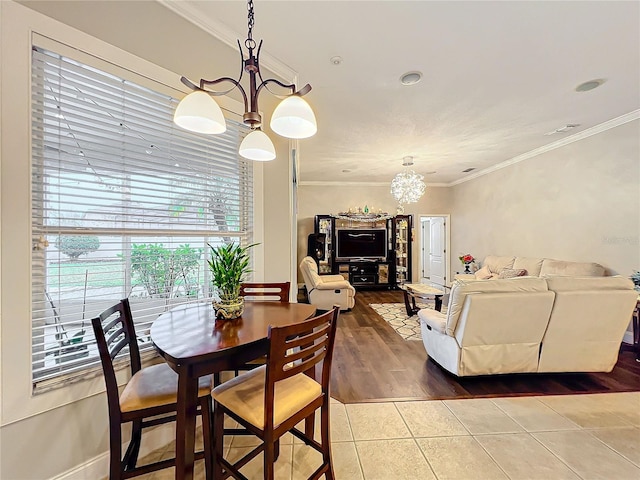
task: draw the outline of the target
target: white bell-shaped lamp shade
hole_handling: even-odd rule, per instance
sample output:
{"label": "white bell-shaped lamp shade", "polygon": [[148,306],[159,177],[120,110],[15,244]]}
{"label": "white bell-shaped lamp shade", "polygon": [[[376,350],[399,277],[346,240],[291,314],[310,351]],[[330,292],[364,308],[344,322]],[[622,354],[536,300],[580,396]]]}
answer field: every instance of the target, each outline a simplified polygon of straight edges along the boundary
{"label": "white bell-shaped lamp shade", "polygon": [[242,142],[239,148],[239,154],[246,159],[257,161],[269,161],[276,158],[275,148],[272,142],[269,138],[263,131],[256,129],[247,135]]}
{"label": "white bell-shaped lamp shade", "polygon": [[274,111],[271,119],[270,126],[273,131],[280,135],[288,138],[299,139],[311,137],[317,132],[317,128],[316,119],[312,109],[306,101],[298,95],[291,95],[281,101]]}
{"label": "white bell-shaped lamp shade", "polygon": [[201,90],[196,90],[183,98],[179,103],[174,114],[174,123],[187,130],[198,133],[209,134],[218,134],[226,132],[226,123],[222,112],[216,101],[207,93]]}

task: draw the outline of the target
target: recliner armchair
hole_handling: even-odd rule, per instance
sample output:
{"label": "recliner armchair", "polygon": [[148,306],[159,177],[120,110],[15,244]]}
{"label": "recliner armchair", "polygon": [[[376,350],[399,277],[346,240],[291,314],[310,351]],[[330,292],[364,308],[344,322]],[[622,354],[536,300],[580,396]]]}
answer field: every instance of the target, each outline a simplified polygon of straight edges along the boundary
{"label": "recliner armchair", "polygon": [[334,305],[339,305],[341,311],[351,309],[355,304],[355,289],[342,275],[319,275],[317,265],[313,257],[307,256],[300,262],[300,269],[303,275],[310,303],[320,309],[325,310],[331,310]]}

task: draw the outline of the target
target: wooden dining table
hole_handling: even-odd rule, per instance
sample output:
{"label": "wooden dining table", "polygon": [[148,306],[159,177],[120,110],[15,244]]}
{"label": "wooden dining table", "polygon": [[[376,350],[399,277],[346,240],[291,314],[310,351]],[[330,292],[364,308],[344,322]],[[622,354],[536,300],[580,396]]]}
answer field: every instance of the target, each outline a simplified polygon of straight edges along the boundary
{"label": "wooden dining table", "polygon": [[234,320],[216,320],[211,303],[188,304],[176,307],[160,315],[152,324],[150,334],[153,343],[158,352],[178,375],[178,387],[176,429],[176,457],[175,480],[193,480],[195,425],[198,402],[197,394],[199,377],[227,370],[233,370],[249,361],[266,354],[268,349],[268,326],[279,326],[297,323],[313,316],[317,310],[314,306],[307,304],[272,302],[246,302],[243,316]]}

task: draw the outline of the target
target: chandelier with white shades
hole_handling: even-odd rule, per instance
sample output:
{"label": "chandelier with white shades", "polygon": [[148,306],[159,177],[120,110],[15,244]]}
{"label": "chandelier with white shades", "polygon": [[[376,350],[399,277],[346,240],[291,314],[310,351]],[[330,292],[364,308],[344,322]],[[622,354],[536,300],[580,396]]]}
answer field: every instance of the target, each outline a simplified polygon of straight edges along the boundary
{"label": "chandelier with white shades", "polygon": [[[251,127],[251,131],[244,139],[239,148],[239,153],[242,157],[256,161],[268,161],[276,158],[275,148],[271,140],[261,129],[262,117],[258,107],[258,96],[263,89],[273,93],[268,86],[275,85],[289,92],[275,109],[270,122],[271,129],[277,134],[287,138],[300,139],[311,137],[317,132],[317,126],[315,116],[310,106],[302,97],[312,89],[309,83],[298,90],[295,84],[285,84],[273,78],[263,80],[260,69],[259,60],[262,41],[257,45],[252,36],[254,21],[253,0],[248,0],[248,34],[244,44],[248,52],[246,61],[239,40],[238,43],[243,67],[237,80],[229,77],[223,77],[213,80],[200,79],[198,86],[185,77],[181,77],[181,82],[194,91],[181,100],[175,111],[174,121],[178,126],[197,133],[212,134],[225,133],[226,123],[222,111],[213,97],[227,94],[236,89],[240,91],[244,101],[245,112],[243,116],[243,122]],[[241,84],[243,72],[249,75],[249,88],[248,93]],[[221,91],[211,89],[211,85],[232,84],[229,89]]]}
{"label": "chandelier with white shades", "polygon": [[[409,171],[398,173],[391,182],[391,193],[401,206],[402,205],[416,202],[425,194],[426,187],[423,175],[417,174],[412,170]],[[403,166],[408,166],[413,165],[413,157],[408,156],[403,158]]]}

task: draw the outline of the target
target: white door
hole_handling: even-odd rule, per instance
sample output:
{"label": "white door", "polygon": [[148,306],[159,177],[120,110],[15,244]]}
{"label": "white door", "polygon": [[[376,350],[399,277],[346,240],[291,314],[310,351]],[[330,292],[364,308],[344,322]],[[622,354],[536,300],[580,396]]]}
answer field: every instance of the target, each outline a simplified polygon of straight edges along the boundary
{"label": "white door", "polygon": [[430,250],[429,254],[430,272],[430,282],[439,285],[446,285],[446,268],[445,217],[430,217]]}
{"label": "white door", "polygon": [[430,220],[431,219],[422,217],[421,220],[421,235],[422,243],[421,247],[422,269],[422,280],[428,280],[430,276]]}

